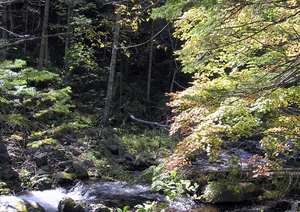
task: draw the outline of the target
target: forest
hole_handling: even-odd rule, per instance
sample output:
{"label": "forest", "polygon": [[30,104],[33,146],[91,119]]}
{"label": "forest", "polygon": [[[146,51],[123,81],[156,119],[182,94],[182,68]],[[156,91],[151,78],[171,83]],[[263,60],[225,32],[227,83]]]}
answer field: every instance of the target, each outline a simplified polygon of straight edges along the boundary
{"label": "forest", "polygon": [[[130,181],[134,183],[145,181],[172,199],[180,195],[186,195],[201,202],[230,202],[234,199],[241,201],[254,197],[259,201],[266,200],[271,208],[287,196],[299,201],[300,185],[298,181],[300,170],[299,146],[300,140],[300,2],[295,0],[127,0],[88,0],[2,0],[0,4],[0,104],[1,108],[0,115],[1,138],[0,143],[0,192],[4,195],[27,191],[42,190],[64,185],[74,185],[78,181],[88,178],[104,181]],[[138,211],[161,211],[163,205],[142,206]],[[220,164],[226,164],[226,169],[219,169],[212,173],[205,173]],[[223,192],[229,192],[230,200],[216,195]],[[245,159],[242,151],[246,151],[252,155]],[[198,168],[204,163],[211,167],[207,169]],[[136,177],[132,177],[136,171],[142,172]],[[231,159],[225,160],[223,155],[227,155]],[[247,182],[246,188],[240,185]]]}

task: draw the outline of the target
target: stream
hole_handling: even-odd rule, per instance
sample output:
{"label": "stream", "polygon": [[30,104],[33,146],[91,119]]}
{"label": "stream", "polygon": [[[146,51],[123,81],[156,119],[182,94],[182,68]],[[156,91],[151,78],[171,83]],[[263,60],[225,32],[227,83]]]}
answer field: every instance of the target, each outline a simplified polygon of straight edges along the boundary
{"label": "stream", "polygon": [[115,208],[122,208],[127,205],[133,208],[135,205],[142,204],[147,201],[167,202],[169,207],[173,211],[189,211],[197,207],[197,204],[190,199],[186,198],[179,198],[173,201],[166,200],[164,195],[158,193],[154,193],[150,185],[140,184],[128,185],[124,182],[102,182],[87,184],[82,182],[69,189],[58,188],[51,190],[27,192],[23,194],[15,196],[0,196],[0,211],[6,211],[6,205],[14,205],[22,199],[37,202],[48,212],[58,212],[58,206],[60,201],[65,198],[71,198],[79,203],[85,202],[87,206],[91,209],[93,205],[102,204],[108,207]]}
{"label": "stream", "polygon": [[[0,195],[0,212],[10,211],[11,212],[20,211],[15,209],[7,210],[8,206],[14,206],[21,200],[31,201],[39,203],[47,212],[59,212],[58,208],[60,201],[67,198],[71,198],[78,203],[84,203],[87,212],[102,211],[106,210],[96,210],[100,205],[104,205],[110,208],[123,208],[128,205],[132,209],[137,205],[142,204],[148,201],[168,204],[168,211],[216,212],[229,212],[233,211],[238,212],[270,212],[279,211],[294,212],[298,211],[299,200],[291,199],[285,199],[277,203],[273,203],[254,201],[235,203],[225,203],[213,204],[194,201],[188,198],[179,198],[172,200],[165,199],[165,196],[152,190],[150,185],[146,184],[128,184],[124,182],[80,182],[69,188],[59,188],[48,190],[40,191],[24,192],[15,196]],[[220,155],[220,162],[216,163],[209,163],[207,156],[198,157],[193,166],[195,171],[201,171],[208,170],[215,171],[226,170],[229,166],[228,162],[232,154],[238,154],[240,158],[239,164],[242,169],[249,169],[251,167],[247,160],[254,154],[253,151],[256,147],[253,142],[248,141],[246,142],[237,143],[239,148],[233,147],[229,148]],[[248,144],[243,148],[240,147],[244,144]],[[248,147],[251,143],[251,148]],[[259,149],[255,151],[261,151]],[[286,166],[289,168],[292,166]]]}
{"label": "stream", "polygon": [[44,208],[46,212],[58,212],[58,206],[60,201],[65,198],[71,198],[79,203],[85,202],[87,211],[94,211],[93,206],[101,204],[111,208],[122,208],[127,205],[131,206],[131,208],[138,204],[142,204],[147,201],[156,201],[160,203],[164,202],[168,203],[168,211],[183,211],[206,212],[224,212],[229,211],[256,212],[279,211],[296,212],[299,201],[295,200],[285,200],[274,206],[266,205],[262,205],[252,202],[245,202],[237,204],[210,204],[198,203],[188,198],[178,198],[174,200],[166,200],[164,195],[153,192],[149,185],[138,184],[128,185],[123,182],[104,182],[92,183],[88,184],[82,182],[69,189],[58,188],[51,190],[26,192],[26,193],[16,196],[0,196],[0,212],[9,211],[6,209],[8,205],[14,205],[21,200],[27,200],[37,202]]}

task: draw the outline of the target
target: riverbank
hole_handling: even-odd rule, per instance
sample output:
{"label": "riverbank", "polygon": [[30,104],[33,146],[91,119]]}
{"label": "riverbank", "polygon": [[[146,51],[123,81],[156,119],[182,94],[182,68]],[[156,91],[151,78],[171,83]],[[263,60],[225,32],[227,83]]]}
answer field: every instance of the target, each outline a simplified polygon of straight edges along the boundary
{"label": "riverbank", "polygon": [[[179,139],[169,137],[167,133],[146,131],[138,135],[124,134],[114,129],[109,130],[89,129],[74,130],[76,131],[60,133],[47,132],[26,139],[22,139],[15,135],[8,138],[2,137],[0,144],[1,169],[0,174],[2,195],[17,196],[24,200],[28,197],[36,196],[34,192],[42,192],[59,191],[64,195],[57,195],[60,199],[57,204],[66,204],[61,202],[70,192],[70,188],[75,189],[84,183],[80,190],[80,202],[77,197],[71,198],[73,207],[79,205],[80,210],[86,211],[87,201],[91,200],[85,189],[92,185],[92,190],[101,184],[96,194],[96,207],[116,207],[121,208],[126,205],[139,204],[144,201],[153,201],[164,202],[164,197],[160,199],[156,196],[152,199],[151,196],[171,193],[195,195],[195,201],[188,197],[195,205],[188,211],[206,207],[211,207],[213,211],[231,210],[235,207],[240,209],[245,207],[258,208],[268,211],[275,207],[286,207],[290,209],[296,206],[299,196],[299,188],[298,175],[283,169],[284,174],[268,176],[271,172],[259,176],[254,179],[252,169],[256,164],[248,161],[255,154],[259,154],[261,150],[255,141],[243,141],[234,143],[240,148],[228,143],[218,161],[213,162],[200,150],[190,157],[191,164],[177,170],[177,175],[171,172],[162,171],[163,158],[167,158],[171,154]],[[100,183],[111,183],[108,191],[112,191],[114,183],[125,182],[129,186],[146,183],[148,190],[153,179],[160,183],[160,190],[166,193],[149,192],[151,193],[140,192],[148,197],[135,196],[133,191],[128,199],[112,197],[106,194],[103,198],[98,199],[105,187]],[[190,192],[182,180],[189,180],[199,186]],[[285,163],[285,167],[292,167],[289,163]],[[93,209],[87,211],[98,211]],[[168,173],[168,177],[164,173]]]}

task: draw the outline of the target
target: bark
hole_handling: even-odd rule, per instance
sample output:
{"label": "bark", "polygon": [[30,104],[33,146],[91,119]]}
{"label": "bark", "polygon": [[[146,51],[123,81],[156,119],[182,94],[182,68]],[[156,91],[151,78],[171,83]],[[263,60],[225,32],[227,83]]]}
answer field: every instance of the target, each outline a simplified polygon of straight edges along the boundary
{"label": "bark", "polygon": [[[48,35],[37,37],[31,37],[23,36],[27,38],[21,38],[21,39],[17,41],[12,43],[8,43],[6,44],[0,45],[0,50],[10,47],[15,46],[21,44],[23,44],[25,42],[37,40],[48,37],[52,37],[65,36],[72,34],[70,33],[55,33],[57,34]],[[1,30],[1,26],[0,28]]]}
{"label": "bark", "polygon": [[49,14],[50,0],[46,0],[45,2],[44,13],[43,23],[42,32],[42,36],[40,50],[39,57],[38,70],[41,71],[44,63],[46,47],[47,45],[47,38],[45,36],[47,33],[48,22]]}
{"label": "bark", "polygon": [[[26,11],[25,12],[24,16],[23,16],[25,21],[25,25],[24,34],[26,35],[28,31],[28,15],[27,2],[23,3],[25,4]],[[27,50],[27,44],[25,40],[24,45],[23,55],[25,58]]]}
{"label": "bark", "polygon": [[[4,8],[3,6],[2,19],[2,24],[5,29],[8,29],[7,22],[8,17],[7,12],[7,6],[5,6]],[[2,41],[6,42],[8,39],[8,32],[6,30],[2,29]],[[2,50],[1,52],[0,50],[0,61],[4,61],[6,58],[6,54],[7,54],[6,50]],[[2,45],[2,42],[1,43]]]}
{"label": "bark", "polygon": [[[148,48],[150,48],[149,57],[148,74],[147,85],[147,101],[150,101],[151,84],[151,78],[152,70],[153,54],[153,44],[154,46],[153,38],[150,43],[150,47]],[[154,34],[154,29],[153,22],[152,20],[151,33],[151,38],[152,38]]]}
{"label": "bark", "polygon": [[164,128],[169,130],[170,128],[170,126],[168,125],[164,125],[157,122],[153,122],[147,121],[140,119],[136,118],[131,114],[129,114],[130,118],[138,122],[139,122],[152,125],[152,126],[156,126]]}
{"label": "bark", "polygon": [[110,111],[111,103],[113,95],[114,82],[114,78],[116,66],[117,54],[117,46],[119,41],[120,31],[120,24],[119,22],[121,18],[121,13],[120,10],[117,14],[117,18],[116,19],[114,37],[113,41],[112,54],[110,64],[110,69],[108,82],[107,89],[106,99],[104,112],[102,121],[104,125],[107,125],[109,120]]}
{"label": "bark", "polygon": [[[64,63],[65,77],[65,81],[67,84],[70,80],[70,76],[69,63],[68,64],[69,58],[69,54],[70,42],[71,38],[70,36],[66,36],[65,41],[65,54]],[[71,2],[68,8],[67,27],[67,33],[70,34],[71,34],[73,30],[71,25],[73,13],[74,4],[75,3]]]}

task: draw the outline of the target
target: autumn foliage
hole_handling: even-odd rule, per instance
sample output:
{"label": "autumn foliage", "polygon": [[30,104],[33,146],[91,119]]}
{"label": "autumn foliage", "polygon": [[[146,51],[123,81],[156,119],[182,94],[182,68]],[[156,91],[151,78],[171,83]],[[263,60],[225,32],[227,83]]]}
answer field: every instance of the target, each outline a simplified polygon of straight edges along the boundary
{"label": "autumn foliage", "polygon": [[[181,1],[180,8],[183,12],[174,23],[176,30],[174,36],[184,41],[182,49],[176,52],[177,58],[183,65],[183,72],[194,73],[194,79],[190,87],[183,91],[169,94],[172,99],[168,106],[172,107],[175,115],[172,121],[171,135],[178,131],[186,137],[174,151],[174,158],[169,161],[169,168],[182,164],[186,164],[185,159],[187,155],[198,149],[203,149],[213,157],[217,157],[218,153],[225,139],[235,141],[243,137],[255,135],[264,135],[260,145],[267,150],[270,159],[275,159],[280,152],[292,153],[298,149],[300,130],[300,113],[299,109],[300,93],[299,81],[300,73],[299,69],[300,31],[300,5],[298,1],[282,1],[264,0],[232,1],[225,1],[206,1],[200,2]],[[167,1],[166,6],[159,10],[161,16],[171,14],[176,17],[172,8],[176,7],[174,1]]]}

